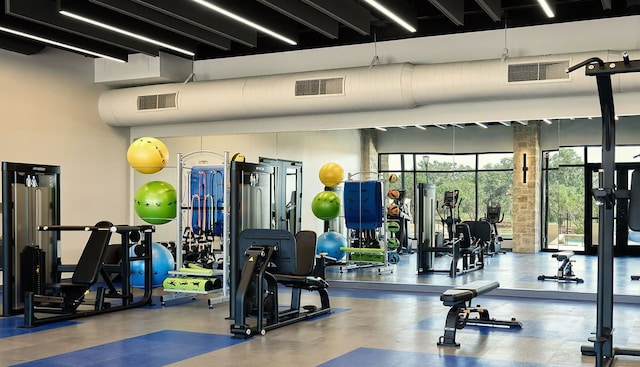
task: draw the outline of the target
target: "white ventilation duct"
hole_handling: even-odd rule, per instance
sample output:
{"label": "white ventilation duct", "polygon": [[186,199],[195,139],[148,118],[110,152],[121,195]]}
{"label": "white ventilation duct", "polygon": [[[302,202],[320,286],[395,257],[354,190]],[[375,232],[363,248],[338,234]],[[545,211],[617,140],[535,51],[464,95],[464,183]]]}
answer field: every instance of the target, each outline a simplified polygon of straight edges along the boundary
{"label": "white ventilation duct", "polygon": [[[219,121],[284,116],[407,109],[420,106],[461,102],[475,102],[487,100],[532,99],[542,97],[578,96],[596,93],[596,83],[581,70],[568,76],[558,70],[595,56],[607,60],[620,58],[619,53],[600,53],[556,55],[532,58],[509,59],[507,63],[496,60],[427,65],[396,64],[257,77],[157,85],[111,90],[102,94],[99,101],[99,114],[106,123],[113,126],[132,126]],[[613,76],[614,92],[640,91],[640,75],[633,74],[621,79]],[[525,75],[516,74],[523,71]]]}

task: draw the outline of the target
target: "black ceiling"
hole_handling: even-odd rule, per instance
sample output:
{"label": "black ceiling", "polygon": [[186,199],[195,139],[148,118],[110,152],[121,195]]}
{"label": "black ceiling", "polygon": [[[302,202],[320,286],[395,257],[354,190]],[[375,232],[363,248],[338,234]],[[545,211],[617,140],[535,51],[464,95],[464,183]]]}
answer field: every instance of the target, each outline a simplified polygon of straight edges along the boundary
{"label": "black ceiling", "polygon": [[[536,0],[378,0],[403,15],[418,30],[412,33],[397,25],[363,0],[206,0],[210,3],[232,11],[263,26],[273,29],[297,42],[293,46],[197,4],[194,0],[4,0],[4,12],[0,16],[0,29],[11,29],[123,59],[130,53],[157,55],[161,50],[197,60],[344,45],[418,37],[545,24],[640,14],[640,0],[555,0],[556,16],[548,19]],[[61,14],[60,9],[155,39],[193,52],[195,56],[186,56],[178,52],[104,29]],[[0,48],[32,55],[42,50],[46,44],[17,35],[0,32]]]}

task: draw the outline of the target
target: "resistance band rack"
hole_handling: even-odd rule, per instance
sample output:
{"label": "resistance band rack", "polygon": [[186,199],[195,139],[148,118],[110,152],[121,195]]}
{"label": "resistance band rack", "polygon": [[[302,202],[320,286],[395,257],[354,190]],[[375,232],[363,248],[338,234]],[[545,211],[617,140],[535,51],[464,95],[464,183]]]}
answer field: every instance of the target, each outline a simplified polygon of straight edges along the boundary
{"label": "resistance band rack", "polygon": [[[346,247],[339,249],[346,252],[346,264],[340,267],[340,273],[344,270],[350,270],[368,267],[378,267],[378,272],[393,272],[393,268],[389,264],[387,217],[385,210],[386,187],[384,176],[380,173],[368,171],[364,171],[348,174],[348,183],[352,183],[359,184],[358,200],[357,205],[358,213],[358,218],[354,218],[359,225],[355,226],[350,226],[347,222],[347,228],[350,232],[348,238],[351,247]],[[371,207],[365,209],[362,204],[364,199],[362,195],[363,185],[368,184],[376,184],[375,189],[381,192],[375,192],[372,196],[368,196],[367,199],[373,198],[377,202],[373,203],[373,210],[381,209],[379,213],[375,212],[367,216],[370,217],[376,216],[375,220],[380,220],[380,226],[376,228],[371,227],[367,220],[366,226],[363,226],[363,210],[370,211]],[[345,209],[345,221],[346,223],[349,209],[347,188],[345,186],[343,202]],[[364,232],[373,232],[374,238],[362,238]],[[354,181],[354,177],[369,178],[369,180]],[[373,240],[372,246],[361,243],[368,240]],[[358,246],[352,246],[352,242]],[[379,199],[375,196],[379,194]],[[376,217],[381,214],[381,218]]]}
{"label": "resistance band rack", "polygon": [[[201,294],[219,294],[219,297],[208,298],[208,305],[210,309],[215,304],[229,301],[229,287],[228,283],[229,265],[229,181],[230,173],[229,152],[221,154],[211,151],[201,150],[186,154],[178,153],[177,158],[177,187],[180,209],[176,219],[176,265],[174,271],[168,271],[171,277],[169,281],[174,280],[178,283],[182,281],[199,282],[204,283],[212,279],[215,285],[217,279],[221,278],[221,288],[210,290],[203,288],[197,289],[163,288],[171,294],[162,296],[162,304],[176,300],[195,296]],[[197,246],[206,244],[213,254],[216,235],[219,239],[220,250],[215,250],[221,253],[222,259],[222,270],[217,268],[217,263],[213,262],[213,269],[198,267],[185,267],[185,246]],[[208,159],[215,160],[218,164],[212,164]],[[199,213],[194,218],[194,210]]]}

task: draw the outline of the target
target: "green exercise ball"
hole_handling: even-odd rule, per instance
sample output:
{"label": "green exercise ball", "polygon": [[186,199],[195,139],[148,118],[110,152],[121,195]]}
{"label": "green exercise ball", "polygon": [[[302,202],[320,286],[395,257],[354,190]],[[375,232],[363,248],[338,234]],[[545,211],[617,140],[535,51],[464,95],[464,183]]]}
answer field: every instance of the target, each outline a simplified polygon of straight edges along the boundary
{"label": "green exercise ball", "polygon": [[156,225],[168,223],[176,217],[177,211],[177,194],[175,188],[169,183],[162,181],[151,181],[139,188],[134,197],[134,204],[135,210],[138,216],[147,223]]}
{"label": "green exercise ball", "polygon": [[388,225],[388,228],[389,232],[394,233],[399,232],[400,228],[400,224],[396,221],[389,221],[387,225]]}
{"label": "green exercise ball", "polygon": [[322,191],[316,195],[312,201],[312,211],[317,218],[324,220],[330,220],[334,219],[339,215],[340,211],[340,199],[337,194],[331,191]]}
{"label": "green exercise ball", "polygon": [[400,242],[399,239],[395,238],[389,238],[388,243],[388,249],[391,250],[395,250],[400,246]]}

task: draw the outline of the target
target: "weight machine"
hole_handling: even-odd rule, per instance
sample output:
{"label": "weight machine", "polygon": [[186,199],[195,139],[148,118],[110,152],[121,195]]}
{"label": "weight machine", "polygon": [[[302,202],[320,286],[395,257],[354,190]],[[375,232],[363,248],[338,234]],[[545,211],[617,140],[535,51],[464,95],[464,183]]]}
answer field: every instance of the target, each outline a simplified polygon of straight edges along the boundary
{"label": "weight machine", "polygon": [[[584,355],[595,355],[595,367],[600,367],[613,365],[616,355],[640,356],[640,349],[617,348],[613,347],[613,312],[614,258],[614,210],[617,199],[629,198],[629,190],[615,190],[615,148],[616,144],[615,127],[615,112],[611,76],[616,74],[640,72],[640,60],[629,60],[629,56],[625,51],[622,61],[606,62],[597,57],[591,58],[569,68],[566,72],[572,72],[585,66],[586,76],[594,76],[596,80],[602,118],[602,168],[599,173],[599,187],[592,189],[592,194],[599,207],[599,214],[598,219],[599,225],[597,254],[598,258],[598,269],[596,328],[595,333],[588,339],[594,346],[584,346],[580,349]],[[640,229],[640,218],[630,216],[629,224],[632,229]]]}
{"label": "weight machine", "polygon": [[[435,185],[420,183],[418,187],[418,254],[417,269],[419,274],[437,272],[447,273],[452,277],[472,271],[478,270],[484,267],[483,251],[484,247],[472,238],[471,226],[467,223],[461,223],[460,217],[455,215],[455,210],[459,205],[459,190],[445,191],[443,208],[448,214],[446,218],[439,213],[441,221],[446,228],[448,237],[444,239],[441,233],[435,233],[434,218],[438,205],[435,199]],[[448,269],[434,269],[435,257],[439,254],[451,255],[452,259]],[[463,266],[458,266],[461,261]]]}
{"label": "weight machine", "polygon": [[43,284],[59,281],[58,263],[59,263],[57,242],[61,239],[58,232],[40,232],[36,230],[37,225],[44,223],[60,225],[60,166],[7,162],[2,162],[2,216],[3,280],[2,288],[3,299],[2,316],[10,316],[22,313],[24,309],[24,292],[41,292]]}
{"label": "weight machine", "polygon": [[[143,288],[145,293],[135,300],[129,281],[131,261],[144,261],[144,269],[152,269],[152,237],[155,227],[150,225],[137,226],[115,225],[106,221],[102,221],[93,226],[38,226],[36,230],[44,232],[58,231],[84,231],[91,234],[76,266],[59,266],[57,279],[60,279],[60,273],[72,271],[73,275],[70,281],[61,281],[43,284],[40,293],[26,292],[24,304],[24,327],[29,328],[48,323],[139,307],[151,304],[153,271],[145,271]],[[121,234],[120,252],[122,257],[118,264],[105,264],[104,262],[110,238],[113,233]],[[84,296],[98,281],[100,275],[106,286],[100,285],[96,288],[96,299],[90,300]],[[136,246],[136,256],[129,256],[129,245],[140,241],[142,236],[141,246]],[[111,280],[111,274],[117,274],[122,280],[119,290]],[[37,317],[36,314],[53,314],[56,316]],[[118,299],[117,304],[106,300]],[[82,306],[90,306],[87,310]]]}

